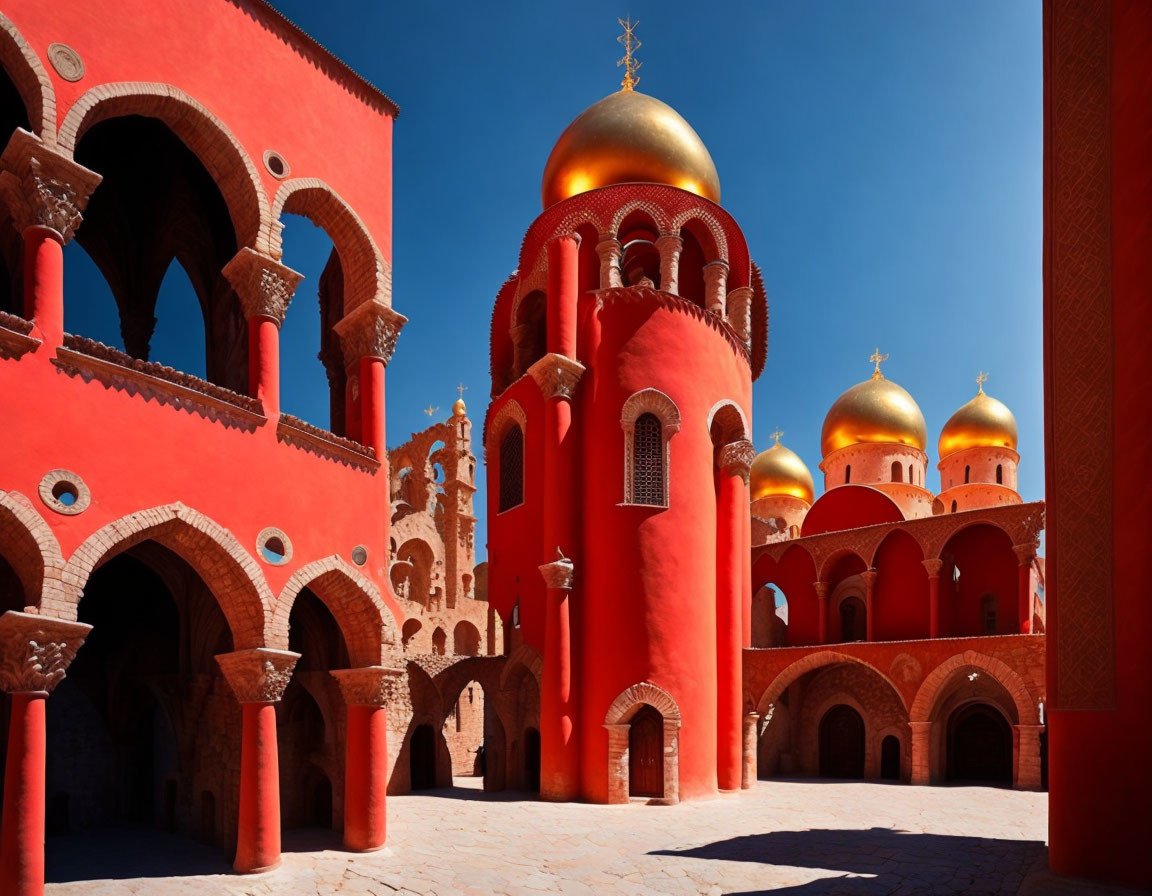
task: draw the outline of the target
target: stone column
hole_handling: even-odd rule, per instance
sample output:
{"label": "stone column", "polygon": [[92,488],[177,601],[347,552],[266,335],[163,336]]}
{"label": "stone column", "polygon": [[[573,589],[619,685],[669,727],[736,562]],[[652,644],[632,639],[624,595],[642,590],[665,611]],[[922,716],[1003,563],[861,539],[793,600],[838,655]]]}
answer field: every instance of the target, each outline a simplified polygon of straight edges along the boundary
{"label": "stone column", "polygon": [[600,288],[610,288],[623,286],[623,282],[620,267],[622,248],[620,242],[612,237],[601,239],[596,248],[601,263],[600,272]]}
{"label": "stone column", "polygon": [[666,292],[679,295],[678,277],[680,256],[683,248],[683,241],[678,233],[663,233],[656,239],[655,244],[660,256],[660,289]]}
{"label": "stone column", "polygon": [[874,641],[874,600],[875,584],[878,573],[876,569],[869,569],[860,574],[865,586],[866,632],[865,639],[869,642]]}
{"label": "stone column", "polygon": [[354,428],[349,420],[349,429],[358,431],[363,444],[375,450],[382,460],[386,454],[385,419],[385,369],[394,354],[397,338],[407,319],[380,300],[373,300],[359,304],[334,326],[340,339],[348,369],[356,371],[359,396],[359,417]]}
{"label": "stone column", "polygon": [[63,271],[63,246],[73,238],[82,221],[82,213],[92,192],[102,180],[101,176],[79,165],[54,149],[49,148],[27,131],[16,129],[0,157],[0,193],[12,214],[14,226],[23,237],[24,314],[35,326],[35,333],[51,350],[62,343],[64,320]]}
{"label": "stone column", "polygon": [[930,628],[929,635],[930,639],[941,637],[940,575],[944,563],[940,558],[922,560],[922,562],[928,574],[929,588],[929,622]]}
{"label": "stone column", "polygon": [[740,790],[742,775],[742,669],[744,560],[750,557],[750,546],[744,542],[744,518],[749,515],[748,476],[755,453],[750,440],[738,440],[721,447],[717,453],[718,480],[716,550],[717,714],[717,761],[718,787],[722,790]]}
{"label": "stone column", "polygon": [[727,318],[729,323],[746,346],[750,347],[752,326],[751,319],[751,311],[753,295],[752,287],[738,287],[728,292],[726,299],[726,308]]}
{"label": "stone column", "polygon": [[707,310],[723,318],[726,314],[726,285],[729,267],[726,261],[714,261],[705,265],[703,269],[705,284],[705,306]]}
{"label": "stone column", "polygon": [[347,713],[345,764],[344,845],[349,850],[362,852],[381,848],[386,842],[386,799],[388,764],[386,708],[406,674],[403,669],[372,666],[332,671],[339,684],[345,701]]}
{"label": "stone column", "polygon": [[927,721],[910,722],[911,734],[911,783],[915,785],[927,785],[931,783],[931,722]]}
{"label": "stone column", "polygon": [[1031,575],[1032,563],[1036,556],[1038,545],[1034,542],[1024,544],[1014,545],[1013,549],[1018,558],[1018,607],[1019,633],[1029,633],[1031,629],[1031,600],[1032,596],[1031,583]]}
{"label": "stone column", "polygon": [[823,644],[829,643],[828,630],[828,609],[829,587],[828,582],[818,581],[813,585],[818,601],[818,617],[819,639],[818,643]]}
{"label": "stone column", "polygon": [[544,650],[541,689],[541,798],[554,801],[569,801],[579,796],[579,757],[575,731],[576,710],[573,698],[573,689],[570,598],[574,577],[574,564],[557,550],[558,560],[539,567],[547,588]]}
{"label": "stone column", "polygon": [[271,869],[280,864],[281,842],[278,757],[275,704],[281,699],[300,654],[257,647],[216,656],[219,666],[243,710],[239,816],[235,870],[241,873],[254,873]]}
{"label": "stone column", "polygon": [[249,394],[261,401],[266,416],[275,416],[280,412],[279,334],[288,306],[303,275],[245,246],[224,268],[222,273],[236,292],[248,323],[249,341]]}
{"label": "stone column", "polygon": [[749,712],[744,714],[743,737],[743,764],[742,789],[750,789],[755,786],[757,779],[758,739],[757,734],[760,715],[755,712]]}
{"label": "stone column", "polygon": [[1041,785],[1040,737],[1044,730],[1044,725],[1015,725],[1014,730],[1014,739],[1016,747],[1014,786],[1019,789],[1039,789]]}
{"label": "stone column", "polygon": [[569,358],[576,358],[576,347],[579,263],[578,255],[580,239],[575,233],[555,237],[547,245],[547,288],[546,292],[547,310],[547,351]]}
{"label": "stone column", "polygon": [[11,695],[2,816],[0,820],[0,892],[8,896],[42,896],[44,889],[45,788],[46,746],[46,698],[60,681],[92,626],[57,620],[42,616],[10,611],[0,616],[0,687]]}

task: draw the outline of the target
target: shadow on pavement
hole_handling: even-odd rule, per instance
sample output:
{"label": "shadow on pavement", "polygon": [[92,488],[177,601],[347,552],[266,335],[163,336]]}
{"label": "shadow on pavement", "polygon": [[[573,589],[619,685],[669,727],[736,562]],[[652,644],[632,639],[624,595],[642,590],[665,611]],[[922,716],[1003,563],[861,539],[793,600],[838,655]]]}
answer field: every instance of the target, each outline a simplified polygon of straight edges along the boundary
{"label": "shadow on pavement", "polygon": [[232,874],[231,855],[217,848],[180,835],[163,833],[148,827],[124,826],[107,828],[78,835],[51,836],[46,839],[46,883],[221,874]]}

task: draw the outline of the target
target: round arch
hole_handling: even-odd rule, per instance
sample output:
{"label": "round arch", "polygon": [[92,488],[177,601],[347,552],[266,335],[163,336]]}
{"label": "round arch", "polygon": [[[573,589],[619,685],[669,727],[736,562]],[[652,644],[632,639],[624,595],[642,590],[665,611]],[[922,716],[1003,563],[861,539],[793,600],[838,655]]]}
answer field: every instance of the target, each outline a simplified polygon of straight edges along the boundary
{"label": "round arch", "polygon": [[144,541],[154,540],[183,558],[201,577],[218,602],[232,632],[235,650],[267,646],[266,626],[273,603],[272,594],[257,563],[231,533],[200,512],[177,502],[133,513],[109,523],[88,537],[74,552],[64,568],[61,576],[65,592],[62,596],[60,618],[75,622],[85,586],[93,570],[107,560]]}
{"label": "round arch", "polygon": [[777,674],[762,694],[755,709],[763,719],[766,715],[770,706],[777,701],[786,688],[806,673],[828,666],[843,663],[854,663],[862,666],[873,672],[890,687],[897,697],[903,710],[908,713],[908,706],[899,688],[878,668],[865,660],[839,651],[824,650],[809,654],[796,661]]}
{"label": "round arch", "polygon": [[719,434],[720,444],[726,444],[741,440],[750,440],[750,428],[744,410],[734,401],[730,399],[722,399],[712,406],[707,418],[706,429],[711,434],[715,425],[720,427]]}
{"label": "round arch", "polygon": [[706,262],[722,261],[728,263],[728,249],[727,238],[722,227],[717,220],[700,208],[692,208],[676,216],[672,223],[671,229],[675,232],[687,230],[698,242],[705,254]]}
{"label": "round arch", "polygon": [[679,802],[678,737],[681,724],[681,714],[676,702],[667,691],[649,682],[640,682],[625,689],[613,702],[606,713],[604,725],[608,732],[608,783],[607,802],[612,803],[626,803],[629,799],[630,787],[629,746],[630,722],[647,705],[660,714],[663,721],[663,795],[662,802],[674,804]]}
{"label": "round arch", "polygon": [[337,555],[312,562],[296,571],[287,582],[276,601],[269,636],[272,648],[287,649],[289,624],[292,607],[299,594],[306,586],[328,607],[340,628],[348,647],[349,659],[353,666],[388,665],[387,660],[400,650],[401,634],[395,616],[385,604],[378,586]]}
{"label": "round arch", "polygon": [[263,235],[272,232],[272,219],[267,198],[255,166],[244,147],[221,120],[202,104],[180,89],[168,84],[140,82],[120,82],[101,85],[85,92],[69,110],[60,128],[58,140],[61,148],[72,155],[85,133],[94,125],[112,118],[137,115],[161,120],[195,154],[216,183],[229,210],[238,245],[259,250],[264,247]]}
{"label": "round arch", "polygon": [[61,601],[60,577],[65,565],[57,539],[48,524],[23,496],[16,493],[0,491],[0,554],[12,567],[24,588],[26,601],[44,610],[46,615],[53,615],[54,603]]}
{"label": "round arch", "polygon": [[987,673],[1008,691],[1015,705],[1020,725],[1039,725],[1039,711],[1020,675],[1001,660],[972,650],[968,650],[943,662],[929,673],[918,690],[909,711],[910,723],[930,722],[950,681],[958,670],[969,667],[977,668]]}
{"label": "round arch", "polygon": [[[0,64],[11,79],[23,101],[34,132],[47,146],[53,146],[57,143],[56,130],[56,97],[50,77],[36,53],[8,18],[0,13]],[[4,135],[2,140],[6,141],[9,135]]]}

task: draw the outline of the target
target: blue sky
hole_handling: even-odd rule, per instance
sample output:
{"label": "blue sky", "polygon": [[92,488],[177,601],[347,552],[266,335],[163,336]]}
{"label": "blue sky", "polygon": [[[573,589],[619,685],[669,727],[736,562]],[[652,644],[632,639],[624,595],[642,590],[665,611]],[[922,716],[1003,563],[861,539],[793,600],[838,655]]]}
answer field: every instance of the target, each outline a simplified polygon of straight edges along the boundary
{"label": "blue sky", "polygon": [[[520,239],[540,209],[540,177],[551,146],[572,117],[619,86],[616,16],[639,18],[641,89],[671,104],[693,125],[711,151],[720,175],[724,205],[742,227],[768,286],[771,340],[767,368],[755,385],[754,437],[761,450],[777,426],[821,482],[819,440],[822,417],[840,392],[868,376],[874,346],[891,355],[884,372],[914,395],[927,420],[934,489],[935,439],[950,414],[975,393],[974,377],[981,368],[991,374],[986,390],[1013,408],[1020,427],[1020,489],[1026,501],[1043,497],[1041,342],[1042,74],[1040,3],[1020,0],[866,0],[725,3],[637,2],[438,4],[281,0],[276,7],[401,104],[394,149],[394,303],[410,320],[388,372],[388,434],[393,446],[430,422],[422,409],[432,404],[446,418],[461,380],[478,435],[488,397],[488,323],[495,292],[515,266]],[[291,218],[285,230],[285,262],[305,274],[281,336],[283,409],[326,426],[327,382],[318,361],[319,323],[314,291],[331,243],[304,219]],[[204,372],[193,301],[179,271],[172,269],[162,291],[153,358],[196,373]],[[68,329],[119,344],[94,282],[91,307],[69,315]],[[71,282],[97,278],[75,247],[67,253]],[[476,544],[483,557],[483,520]]]}

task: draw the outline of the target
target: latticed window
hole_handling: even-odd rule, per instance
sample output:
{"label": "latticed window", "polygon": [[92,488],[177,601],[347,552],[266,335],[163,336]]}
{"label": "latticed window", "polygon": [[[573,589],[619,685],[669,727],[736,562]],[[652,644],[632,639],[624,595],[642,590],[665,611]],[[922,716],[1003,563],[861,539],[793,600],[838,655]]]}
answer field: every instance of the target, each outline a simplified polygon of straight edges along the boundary
{"label": "latticed window", "polygon": [[665,504],[663,427],[659,419],[653,413],[644,413],[636,421],[633,434],[633,452],[632,489],[633,503],[659,506]]}
{"label": "latticed window", "polygon": [[511,425],[500,443],[499,510],[503,511],[523,503],[524,490],[523,485],[523,433],[519,426]]}

